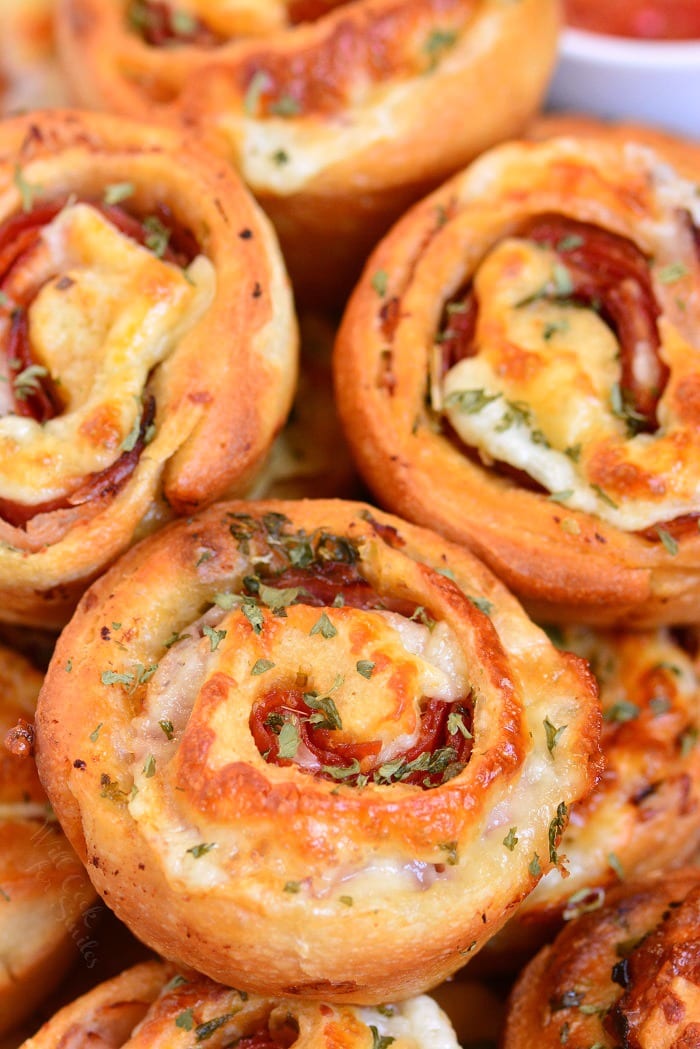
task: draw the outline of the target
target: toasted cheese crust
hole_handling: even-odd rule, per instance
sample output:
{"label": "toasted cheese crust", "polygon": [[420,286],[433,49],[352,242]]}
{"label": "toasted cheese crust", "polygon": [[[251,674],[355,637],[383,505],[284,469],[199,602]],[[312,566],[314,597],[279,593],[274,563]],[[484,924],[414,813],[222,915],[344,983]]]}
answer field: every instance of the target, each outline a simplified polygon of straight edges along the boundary
{"label": "toasted cheese crust", "polygon": [[[558,857],[556,847],[573,801],[588,792],[596,771],[598,713],[594,687],[581,660],[557,652],[496,581],[469,555],[436,537],[358,503],[226,503],[147,540],[92,588],[60,641],[44,687],[37,721],[41,772],[63,824],[108,903],[147,944],[227,982],[271,993],[367,1004],[407,996],[440,981],[483,943]],[[556,752],[549,750],[546,721],[568,727]],[[102,724],[94,740],[85,729],[85,719]],[[73,696],[67,715],[65,689]]]}
{"label": "toasted cheese crust", "polygon": [[700,580],[698,400],[698,256],[695,233],[700,216],[694,184],[675,175],[663,152],[657,155],[645,143],[623,142],[612,136],[508,144],[485,155],[408,214],[376,250],[346,312],[336,346],[336,391],[342,421],[361,470],[387,505],[470,546],[510,583],[542,618],[599,623],[633,620],[637,625],[695,621]]}

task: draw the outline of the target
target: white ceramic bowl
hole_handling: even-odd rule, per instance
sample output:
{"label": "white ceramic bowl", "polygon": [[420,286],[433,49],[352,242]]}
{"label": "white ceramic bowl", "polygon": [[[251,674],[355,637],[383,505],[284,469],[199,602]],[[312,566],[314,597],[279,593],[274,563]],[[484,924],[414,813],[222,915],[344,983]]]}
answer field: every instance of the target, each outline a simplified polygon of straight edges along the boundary
{"label": "white ceramic bowl", "polygon": [[559,60],[550,90],[548,104],[552,109],[571,109],[606,118],[640,121],[700,139],[700,41],[658,42],[608,36],[575,29],[566,29],[561,36]]}

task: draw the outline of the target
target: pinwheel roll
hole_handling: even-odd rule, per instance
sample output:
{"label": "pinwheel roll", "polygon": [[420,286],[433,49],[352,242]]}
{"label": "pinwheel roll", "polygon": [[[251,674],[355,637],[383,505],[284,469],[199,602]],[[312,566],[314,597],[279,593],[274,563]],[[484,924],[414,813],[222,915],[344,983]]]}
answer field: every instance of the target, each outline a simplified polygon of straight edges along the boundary
{"label": "pinwheel roll", "polygon": [[[696,633],[680,632],[677,636],[665,629],[646,632],[607,632],[570,628],[557,633],[556,643],[588,659],[599,684],[603,714],[602,744],[605,766],[602,778],[590,797],[574,807],[560,847],[569,876],[564,880],[555,872],[542,880],[506,928],[488,946],[486,956],[512,968],[521,953],[528,956],[565,921],[600,906],[606,894],[619,880],[640,877],[689,862],[700,845],[700,682]],[[551,728],[551,745],[558,746],[556,731]]]}
{"label": "pinwheel roll", "polygon": [[202,0],[163,2],[112,0],[60,0],[59,37],[65,62],[79,97],[85,104],[184,122],[199,129],[237,168],[275,222],[296,287],[305,297],[323,300],[355,280],[367,253],[392,220],[423,193],[488,146],[518,132],[539,105],[554,59],[558,20],[555,0],[359,0],[355,2],[288,0],[253,5],[247,0],[224,5]]}
{"label": "pinwheel roll", "polygon": [[[570,806],[589,790],[597,769],[599,704],[584,661],[556,650],[496,580],[470,555],[436,536],[360,504],[321,501],[222,504],[145,540],[91,587],[59,641],[39,702],[38,739],[41,776],[60,818],[107,904],[151,947],[224,982],[256,991],[364,1004],[402,998],[437,983],[474,953],[553,864]],[[555,753],[548,751],[546,723],[566,727]]]}
{"label": "pinwheel roll", "polygon": [[80,951],[87,965],[94,964],[92,932],[100,909],[95,906],[96,896],[85,871],[65,839],[51,811],[38,778],[32,751],[34,709],[42,677],[22,656],[0,646],[0,746],[7,733],[9,748],[0,751],[0,954],[3,963],[0,972],[0,1035],[5,1033],[30,1015],[37,1003],[55,988]]}
{"label": "pinwheel roll", "polygon": [[471,546],[516,590],[539,617],[598,624],[622,621],[638,625],[696,621],[700,587],[700,351],[698,317],[698,197],[694,185],[677,178],[667,163],[642,146],[563,138],[541,143],[514,143],[492,151],[409,213],[374,252],[346,313],[337,342],[336,394],[346,430],[363,474],[384,504]]}
{"label": "pinwheel roll", "polygon": [[0,129],[0,521],[0,619],[60,626],[90,578],[136,538],[175,514],[187,513],[226,491],[240,491],[249,485],[288,409],[295,376],[295,326],[285,271],[268,225],[233,174],[172,134],[112,118],[61,111],[12,120]]}
{"label": "pinwheel roll", "polygon": [[574,920],[526,967],[511,996],[502,1049],[559,1049],[564,1044],[576,1049],[618,1049],[621,1045],[633,1049],[690,1049],[700,1044],[700,1000],[697,962],[700,951],[700,869],[690,868],[620,886],[602,908]]}
{"label": "pinwheel roll", "polygon": [[143,963],[102,984],[60,1011],[24,1044],[25,1049],[52,1049],[67,1044],[88,1044],[97,1040],[111,1047],[147,1047],[164,1045],[186,1049],[205,1040],[215,1049],[233,1045],[249,1049],[363,1049],[370,1045],[393,1046],[397,1049],[460,1049],[448,1018],[430,997],[418,996],[401,1003],[365,1008],[261,997],[214,983],[196,972],[178,970],[164,962]]}

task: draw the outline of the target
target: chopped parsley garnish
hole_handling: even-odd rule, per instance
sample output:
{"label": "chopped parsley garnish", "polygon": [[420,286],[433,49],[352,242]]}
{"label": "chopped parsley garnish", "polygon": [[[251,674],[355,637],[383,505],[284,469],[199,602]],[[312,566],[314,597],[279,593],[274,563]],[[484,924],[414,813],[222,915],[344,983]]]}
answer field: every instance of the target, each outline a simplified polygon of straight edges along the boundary
{"label": "chopped parsley garnish", "polygon": [[547,748],[550,754],[554,755],[554,751],[563,733],[567,729],[567,724],[557,727],[546,717],[543,722],[546,735]]}
{"label": "chopped parsley garnish", "polygon": [[556,850],[557,844],[562,835],[566,825],[568,817],[568,807],[563,801],[558,804],[556,816],[550,822],[548,833],[549,843],[549,853],[550,861],[556,865],[558,864],[559,858]]}
{"label": "chopped parsley garnish", "polygon": [[286,117],[298,115],[301,110],[301,106],[297,99],[288,94],[284,94],[268,106],[269,112],[275,115]]}
{"label": "chopped parsley garnish", "polygon": [[358,674],[369,680],[372,676],[376,664],[374,662],[366,660],[361,660],[356,663],[356,670]]}
{"label": "chopped parsley garnish", "polygon": [[264,616],[261,610],[253,601],[245,600],[241,606],[241,610],[250,623],[254,633],[260,635],[262,631],[264,620]]}
{"label": "chopped parsley garnish", "polygon": [[191,1031],[194,1027],[194,1020],[192,1008],[188,1008],[179,1014],[175,1019],[175,1026],[186,1031]]}
{"label": "chopped parsley garnish", "polygon": [[171,233],[168,229],[156,215],[146,216],[142,224],[146,235],[144,239],[145,245],[159,258],[163,257],[167,249]]}
{"label": "chopped parsley garnish", "polygon": [[134,187],[133,183],[124,181],[107,185],[104,190],[103,199],[104,204],[108,206],[115,205],[129,198],[134,192]]}
{"label": "chopped parsley garnish", "polygon": [[143,773],[146,778],[151,778],[155,775],[156,769],[156,762],[155,758],[151,753],[147,758],[143,768]]}
{"label": "chopped parsley garnish", "polygon": [[688,269],[682,262],[678,261],[664,266],[659,270],[657,275],[660,282],[664,284],[671,284],[688,275]]}
{"label": "chopped parsley garnish", "polygon": [[200,843],[186,850],[187,853],[192,855],[196,860],[215,848],[216,843],[212,842],[210,843]]}
{"label": "chopped parsley garnish", "polygon": [[537,852],[535,852],[528,866],[528,869],[531,876],[535,877],[539,877],[542,873],[540,861],[539,856]]}
{"label": "chopped parsley garnish", "polygon": [[259,676],[265,673],[274,667],[276,664],[272,661],[264,659],[258,659],[251,669],[251,676]]}
{"label": "chopped parsley garnish", "polygon": [[482,410],[485,406],[501,397],[502,393],[497,393],[493,395],[487,394],[483,388],[478,388],[474,389],[460,390],[453,391],[446,396],[445,401],[446,406],[451,406],[453,405],[466,414],[475,414]]}
{"label": "chopped parsley garnish", "polygon": [[458,34],[455,30],[436,28],[430,33],[423,46],[423,50],[430,60],[430,70],[434,69],[442,55],[456,44],[458,38]]}
{"label": "chopped parsley garnish", "polygon": [[666,530],[658,526],[656,529],[658,536],[667,552],[672,556],[676,556],[678,552],[678,543],[674,537]]}
{"label": "chopped parsley garnish", "polygon": [[209,638],[210,644],[210,651],[214,652],[218,647],[222,640],[226,637],[227,631],[225,630],[218,630],[207,625],[203,625],[202,630],[204,635]]}
{"label": "chopped parsley garnish", "polygon": [[101,721],[90,734],[89,738],[93,743],[97,742],[101,728],[103,727],[103,723]]}
{"label": "chopped parsley garnish", "polygon": [[297,727],[292,721],[285,721],[278,735],[278,757],[282,759],[293,759],[296,755],[301,742],[299,732]]}
{"label": "chopped parsley garnish", "polygon": [[49,372],[45,366],[37,364],[33,364],[26,367],[13,377],[12,383],[15,396],[18,400],[25,401],[40,391],[40,379],[48,376]]}
{"label": "chopped parsley garnish", "polygon": [[283,891],[291,894],[296,894],[300,892],[302,882],[296,881],[291,880],[286,882],[284,886]]}
{"label": "chopped parsley garnish", "polygon": [[318,620],[310,630],[310,636],[321,634],[320,635],[324,638],[329,639],[337,635],[337,630],[329,618],[326,612],[323,612]]}
{"label": "chopped parsley garnish", "polygon": [[603,717],[606,722],[623,723],[636,719],[640,713],[640,707],[636,704],[627,700],[619,700],[603,711]]}
{"label": "chopped parsley garnish", "polygon": [[102,684],[110,686],[117,684],[132,685],[134,681],[134,675],[129,673],[120,673],[108,670],[102,672],[101,677]]}
{"label": "chopped parsley garnish", "polygon": [[200,1024],[196,1027],[195,1032],[196,1040],[198,1043],[209,1039],[215,1032],[236,1015],[236,1011],[227,1013]]}
{"label": "chopped parsley garnish", "polygon": [[388,286],[388,275],[386,271],[382,269],[378,269],[373,275],[371,281],[371,287],[382,299],[386,294]]}
{"label": "chopped parsley garnish", "polygon": [[517,834],[517,827],[514,826],[509,828],[508,832],[502,843],[505,847],[511,851],[513,851],[519,841]]}
{"label": "chopped parsley garnish", "polygon": [[33,185],[27,181],[20,166],[17,163],[14,168],[14,174],[13,179],[16,187],[20,194],[22,203],[22,210],[26,213],[31,212],[34,204],[35,194],[41,192],[41,187],[38,185]]}
{"label": "chopped parsley garnish", "polygon": [[174,727],[172,721],[165,719],[161,719],[158,723],[165,735],[167,740],[170,741],[174,738]]}
{"label": "chopped parsley garnish", "polygon": [[625,881],[625,874],[624,869],[618,857],[613,851],[607,854],[607,860],[610,867],[614,872],[620,881]]}
{"label": "chopped parsley garnish", "polygon": [[394,1036],[380,1035],[377,1027],[373,1025],[369,1025],[373,1040],[371,1049],[387,1049],[395,1040]]}
{"label": "chopped parsley garnish", "polygon": [[244,97],[243,104],[244,111],[247,116],[254,116],[258,109],[263,92],[268,88],[271,82],[267,73],[262,70],[258,70],[254,74],[249,83]]}
{"label": "chopped parsley garnish", "polygon": [[450,865],[458,865],[458,845],[457,841],[440,842],[438,846],[440,850],[446,853],[446,862]]}

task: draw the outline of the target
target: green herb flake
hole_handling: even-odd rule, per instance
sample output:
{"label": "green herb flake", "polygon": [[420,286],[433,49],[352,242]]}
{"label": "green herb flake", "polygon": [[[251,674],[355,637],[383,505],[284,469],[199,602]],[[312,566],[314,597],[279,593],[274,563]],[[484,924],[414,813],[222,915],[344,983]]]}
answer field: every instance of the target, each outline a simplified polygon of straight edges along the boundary
{"label": "green herb flake", "polygon": [[90,734],[89,738],[93,743],[97,742],[103,724],[101,721]]}
{"label": "green herb flake", "polygon": [[614,509],[618,509],[618,506],[606,492],[597,484],[591,484],[591,488],[596,494],[602,502]]}
{"label": "green herb flake", "polygon": [[188,1008],[179,1014],[175,1019],[175,1026],[189,1032],[193,1030],[194,1026],[194,1020],[192,1008]]}
{"label": "green herb flake", "polygon": [[374,662],[366,660],[361,660],[356,663],[356,670],[358,674],[369,680],[372,676],[376,664]]}
{"label": "green herb flake", "polygon": [[574,287],[570,272],[566,266],[561,263],[555,263],[552,269],[552,276],[555,292],[558,297],[563,298],[570,296],[574,289]]}
{"label": "green herb flake", "polygon": [[259,676],[274,668],[276,664],[272,661],[260,658],[256,661],[251,670],[251,676]]}
{"label": "green herb flake", "polygon": [[672,707],[672,701],[666,696],[654,696],[649,703],[649,707],[655,717],[661,716],[669,711]]}
{"label": "green herb flake", "polygon": [[583,237],[577,234],[567,234],[556,245],[556,251],[564,253],[575,249],[582,246],[584,243]]}
{"label": "green herb flake", "polygon": [[244,601],[241,610],[250,623],[254,633],[260,635],[262,632],[264,621],[264,616],[262,611],[254,602],[248,601]]}
{"label": "green herb flake", "polygon": [[539,877],[542,873],[540,861],[539,856],[537,852],[535,852],[528,866],[528,870],[531,876],[535,877]]}
{"label": "green herb flake", "polygon": [[196,568],[212,559],[214,556],[214,552],[208,549],[204,549],[195,563]]}
{"label": "green herb flake", "polygon": [[110,686],[118,684],[129,686],[133,684],[134,680],[134,675],[130,673],[120,673],[113,671],[107,670],[102,672],[101,677],[101,683]]}
{"label": "green herb flake", "polygon": [[227,636],[227,630],[218,630],[207,625],[203,625],[202,630],[204,635],[209,638],[210,644],[210,651],[215,652],[222,640]]}
{"label": "green herb flake", "polygon": [[436,28],[430,33],[423,46],[423,50],[430,60],[430,70],[434,69],[441,56],[456,44],[458,38],[458,34],[455,30]]}
{"label": "green herb flake", "polygon": [[66,661],[65,668],[65,672],[70,673],[72,672],[73,665],[72,658],[70,658]]}
{"label": "green herb flake", "polygon": [[475,389],[455,390],[448,394],[445,399],[445,406],[454,406],[461,412],[468,414],[475,414],[479,412],[490,403],[501,397],[501,393],[497,393],[493,395],[487,394],[483,388],[477,388]]}
{"label": "green herb flake", "polygon": [[169,230],[156,215],[146,216],[142,223],[145,234],[144,241],[145,245],[160,259],[164,256],[168,246],[171,234]]}
{"label": "green herb flake", "polygon": [[456,840],[454,841],[442,842],[438,844],[438,848],[446,854],[446,863],[453,866],[458,864],[458,844]]}
{"label": "green herb flake", "polygon": [[696,745],[698,740],[698,730],[695,726],[691,726],[680,736],[680,753],[683,758],[687,757]]}
{"label": "green herb flake", "polygon": [[40,193],[42,187],[38,185],[34,185],[28,182],[20,166],[17,163],[14,168],[13,181],[21,197],[23,213],[30,213],[34,204],[35,194]]}
{"label": "green herb flake", "polygon": [[217,846],[215,842],[210,843],[200,843],[186,850],[187,853],[192,855],[196,859],[197,859],[206,854]]}
{"label": "green herb flake", "polygon": [[280,98],[270,103],[268,107],[270,113],[278,116],[287,117],[298,115],[301,110],[301,106],[297,99],[288,94],[282,94]]}
{"label": "green herb flake", "polygon": [[458,710],[449,712],[447,723],[447,728],[448,734],[453,735],[459,732],[465,739],[473,739],[472,734],[467,727],[464,721],[463,712]]}
{"label": "green herb flake", "polygon": [[30,397],[39,392],[41,385],[40,380],[50,374],[45,366],[37,364],[33,364],[28,366],[15,375],[12,381],[14,393],[18,400],[25,401]]}
{"label": "green herb flake", "polygon": [[624,869],[618,857],[613,851],[607,854],[607,860],[608,864],[621,882],[625,880],[625,874]]}
{"label": "green herb flake", "polygon": [[297,753],[301,742],[299,732],[297,726],[292,722],[287,721],[281,728],[278,737],[278,757],[281,759],[293,759]]}
{"label": "green herb flake", "polygon": [[322,770],[328,775],[335,780],[342,781],[350,778],[359,774],[361,767],[358,760],[354,759],[350,765],[342,766],[322,765]]}
{"label": "green herb flake", "polygon": [[619,700],[603,711],[603,718],[606,722],[615,723],[624,723],[636,719],[640,713],[640,707],[636,704],[627,700]]}
{"label": "green herb flake", "polygon": [[272,154],[271,158],[274,163],[279,166],[289,162],[289,154],[283,149],[278,149]]}
{"label": "green herb flake", "polygon": [[566,489],[551,493],[548,497],[550,501],[561,503],[567,502],[574,494],[574,489]]}
{"label": "green herb flake", "polygon": [[508,833],[502,843],[511,853],[515,848],[519,841],[517,834],[517,827],[509,827]]}
{"label": "green herb flake", "polygon": [[262,70],[257,70],[251,79],[246,90],[243,102],[244,113],[248,116],[255,116],[258,110],[263,92],[270,86],[271,82],[270,78],[266,72]]}
{"label": "green herb flake", "polygon": [[225,593],[219,592],[214,595],[213,602],[216,606],[226,611],[231,610],[239,601],[238,595],[230,593]]}
{"label": "green herb flake", "polygon": [[380,1035],[377,1027],[373,1025],[369,1025],[369,1028],[372,1034],[372,1045],[371,1049],[387,1049],[396,1040],[393,1036]]}
{"label": "green herb flake", "polygon": [[323,612],[319,619],[310,630],[310,636],[321,634],[322,638],[329,639],[337,635],[337,630],[329,618],[326,612]]}
{"label": "green herb flake", "polygon": [[674,537],[666,530],[657,526],[656,531],[658,536],[667,552],[672,556],[676,556],[678,553],[678,543]]}
{"label": "green herb flake", "polygon": [[237,1010],[214,1018],[197,1026],[195,1030],[196,1040],[199,1043],[207,1040],[218,1030],[236,1015]]}
{"label": "green herb flake", "polygon": [[290,894],[296,894],[300,892],[302,883],[298,881],[291,880],[286,882],[283,888],[283,891]]}
{"label": "green herb flake", "polygon": [[664,284],[671,284],[688,275],[688,269],[683,263],[678,261],[664,266],[659,270],[657,275],[660,282]]}
{"label": "green herb flake", "polygon": [[352,896],[346,895],[341,895],[339,898],[339,902],[345,906],[349,907],[353,906],[354,901]]}
{"label": "green herb flake", "polygon": [[113,183],[106,186],[103,195],[103,203],[108,206],[116,205],[132,196],[134,192],[134,187],[133,183],[124,181],[124,182]]}
{"label": "green herb flake", "polygon": [[564,725],[557,727],[546,717],[543,723],[545,729],[547,746],[548,751],[552,755],[563,733],[568,726]]}
{"label": "green herb flake", "polygon": [[151,753],[147,758],[145,763],[143,767],[143,773],[146,778],[151,778],[155,775],[156,769],[156,762],[155,758]]}
{"label": "green herb flake", "polygon": [[472,605],[473,605],[480,611],[486,615],[490,615],[494,607],[493,603],[485,598],[477,596],[465,595]]}
{"label": "green herb flake", "polygon": [[167,740],[170,741],[174,738],[174,728],[173,724],[170,720],[166,719],[161,719],[158,723],[161,729],[165,735]]}
{"label": "green herb flake", "polygon": [[197,30],[197,21],[195,17],[188,12],[181,9],[176,9],[172,11],[170,18],[172,28],[176,36],[185,37],[192,35]]}
{"label": "green herb flake", "polygon": [[190,982],[181,974],[176,974],[163,988],[161,994],[166,995],[172,991]]}
{"label": "green herb flake", "polygon": [[386,294],[388,286],[388,275],[386,271],[382,269],[378,269],[373,275],[371,281],[371,287],[382,299]]}
{"label": "green herb flake", "polygon": [[549,849],[549,854],[550,860],[553,864],[558,865],[559,859],[556,849],[559,841],[565,829],[568,818],[568,808],[564,801],[559,803],[555,817],[550,822],[548,831]]}

